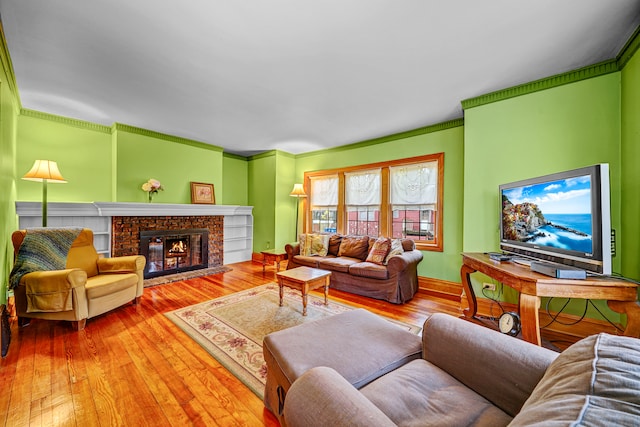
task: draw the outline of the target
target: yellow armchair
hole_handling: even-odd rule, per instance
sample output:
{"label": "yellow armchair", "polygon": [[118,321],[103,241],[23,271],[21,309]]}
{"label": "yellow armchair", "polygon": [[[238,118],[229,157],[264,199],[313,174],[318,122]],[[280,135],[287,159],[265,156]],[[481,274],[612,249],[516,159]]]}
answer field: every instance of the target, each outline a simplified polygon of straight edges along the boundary
{"label": "yellow armchair", "polygon": [[[53,271],[39,271],[25,274],[14,289],[15,303],[19,326],[26,326],[32,318],[70,321],[78,331],[85,327],[87,319],[100,315],[130,302],[138,304],[143,293],[143,272],[146,262],[145,258],[140,255],[109,258],[100,258],[93,245],[93,232],[89,229],[83,229],[73,243],[67,256],[66,269]],[[11,236],[16,255],[26,235],[26,230],[18,230]]]}

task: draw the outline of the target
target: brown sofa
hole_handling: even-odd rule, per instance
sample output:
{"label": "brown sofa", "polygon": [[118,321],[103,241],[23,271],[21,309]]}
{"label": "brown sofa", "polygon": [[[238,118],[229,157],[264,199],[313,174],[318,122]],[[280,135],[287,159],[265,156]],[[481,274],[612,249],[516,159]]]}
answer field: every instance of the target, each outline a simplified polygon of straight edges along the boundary
{"label": "brown sofa", "polygon": [[[364,361],[353,358],[351,364],[336,365],[333,361],[310,368],[297,377],[286,393],[282,414],[287,427],[308,427],[333,425],[356,426],[432,425],[436,426],[623,426],[640,425],[640,339],[602,334],[583,339],[560,354],[445,314],[434,314],[425,322],[422,339],[422,357],[408,362],[364,385],[354,383],[350,375]],[[327,347],[327,352],[341,353],[339,359],[344,359],[358,349]],[[294,353],[287,357],[286,366],[300,366],[300,356]],[[357,330],[342,328],[339,333],[349,335],[358,334]],[[307,324],[294,328],[304,335]],[[380,358],[380,354],[373,352],[369,358]]]}
{"label": "brown sofa", "polygon": [[[404,303],[412,299],[418,289],[417,265],[423,260],[422,252],[416,249],[414,240],[408,239],[401,239],[404,252],[389,258],[387,264],[378,264],[365,261],[376,239],[363,236],[344,236],[337,234],[330,235],[327,254],[323,256],[316,255],[304,256],[300,254],[300,246],[298,242],[285,245],[288,259],[287,269],[303,266],[322,269],[331,271],[331,288],[386,301],[398,304]],[[358,239],[364,239],[364,244],[359,246],[357,242],[346,249],[347,241],[352,243]]]}
{"label": "brown sofa", "polygon": [[[14,287],[15,303],[19,326],[23,326],[29,323],[30,318],[71,321],[75,329],[80,330],[84,328],[87,319],[100,315],[130,302],[137,304],[140,300],[143,293],[143,272],[146,262],[145,257],[139,255],[108,258],[100,258],[93,245],[93,232],[89,229],[83,229],[73,243],[68,253],[64,270],[30,272],[22,277],[18,286]],[[50,294],[54,288],[59,295],[64,293],[65,307],[54,310],[29,310],[27,291],[28,287],[39,291],[40,297]],[[12,233],[12,242],[17,255],[27,231],[19,230]]]}

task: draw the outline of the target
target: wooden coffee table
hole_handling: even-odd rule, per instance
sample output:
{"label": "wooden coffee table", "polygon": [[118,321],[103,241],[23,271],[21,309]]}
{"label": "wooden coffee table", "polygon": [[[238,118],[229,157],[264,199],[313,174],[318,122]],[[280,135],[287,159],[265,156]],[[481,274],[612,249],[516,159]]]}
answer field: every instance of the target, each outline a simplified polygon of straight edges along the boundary
{"label": "wooden coffee table", "polygon": [[308,291],[324,287],[324,304],[327,305],[327,301],[331,271],[307,267],[299,267],[292,269],[277,273],[279,288],[279,297],[280,295],[279,305],[283,307],[283,287],[286,286],[293,289],[300,290],[302,294],[303,310],[303,316],[307,316],[307,297]]}

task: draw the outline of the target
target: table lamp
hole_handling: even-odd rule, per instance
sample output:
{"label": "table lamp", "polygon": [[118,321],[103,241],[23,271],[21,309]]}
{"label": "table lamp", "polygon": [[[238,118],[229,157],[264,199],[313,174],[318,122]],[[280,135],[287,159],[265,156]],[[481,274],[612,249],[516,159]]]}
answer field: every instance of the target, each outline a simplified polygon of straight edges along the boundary
{"label": "table lamp", "polygon": [[307,197],[302,184],[298,183],[294,185],[292,192],[291,190],[290,196],[298,198],[297,199],[296,214],[296,218],[295,225],[296,223],[295,238],[296,242],[298,239],[298,220],[299,202],[301,197]]}
{"label": "table lamp", "polygon": [[62,176],[55,161],[43,160],[35,160],[34,164],[31,169],[21,178],[25,180],[42,182],[42,226],[47,227],[47,182],[58,183],[65,183],[67,182]]}

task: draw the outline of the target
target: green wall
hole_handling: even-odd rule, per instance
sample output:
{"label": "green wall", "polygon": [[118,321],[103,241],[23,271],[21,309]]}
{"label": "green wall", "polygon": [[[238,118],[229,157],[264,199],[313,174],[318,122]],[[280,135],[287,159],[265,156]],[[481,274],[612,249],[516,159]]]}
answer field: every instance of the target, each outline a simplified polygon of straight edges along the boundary
{"label": "green wall", "polygon": [[461,119],[452,122],[361,143],[329,150],[299,155],[296,162],[297,182],[301,182],[305,171],[312,171],[352,166],[444,152],[444,209],[443,222],[444,232],[443,252],[423,251],[424,260],[418,265],[418,275],[450,281],[460,282],[460,253],[462,249],[463,174],[464,130]]}
{"label": "green wall", "polygon": [[24,109],[18,117],[17,148],[16,157],[18,201],[42,201],[42,183],[18,179],[29,171],[35,159],[43,159],[56,161],[62,175],[66,180],[67,184],[52,184],[48,186],[48,202],[65,201],[69,202],[92,201],[114,201],[112,193],[112,182],[114,178],[112,174],[111,130],[107,127]]}
{"label": "green wall", "polygon": [[116,200],[122,202],[147,202],[147,193],[140,188],[150,177],[159,180],[165,188],[154,197],[154,203],[191,203],[190,182],[213,183],[216,200],[224,200],[224,189],[222,183],[223,157],[221,148],[188,140],[117,124],[114,128],[117,136],[117,168],[117,187]]}
{"label": "green wall", "polygon": [[622,263],[621,273],[625,276],[640,280],[640,131],[640,53],[636,53],[622,70],[622,85],[621,108],[622,112],[621,129],[621,218],[620,218],[623,234],[618,240],[619,257],[621,257]]}
{"label": "green wall", "polygon": [[219,203],[225,205],[237,205],[244,206],[248,205],[248,162],[246,158],[225,153],[223,153],[223,168],[224,196]]}
{"label": "green wall", "polygon": [[15,208],[16,192],[16,168],[15,164],[16,152],[16,125],[20,102],[11,73],[7,55],[4,50],[5,45],[3,42],[0,49],[0,177],[0,304],[6,304],[6,293],[8,285],[8,276],[13,264],[13,248],[11,244],[11,234],[17,227]]}
{"label": "green wall", "polygon": [[276,241],[275,235],[276,229],[275,225],[276,177],[276,151],[271,151],[257,156],[253,156],[249,162],[248,169],[248,197],[249,205],[253,207],[254,222],[253,237],[253,251],[258,252],[265,249],[273,249]]}

